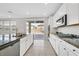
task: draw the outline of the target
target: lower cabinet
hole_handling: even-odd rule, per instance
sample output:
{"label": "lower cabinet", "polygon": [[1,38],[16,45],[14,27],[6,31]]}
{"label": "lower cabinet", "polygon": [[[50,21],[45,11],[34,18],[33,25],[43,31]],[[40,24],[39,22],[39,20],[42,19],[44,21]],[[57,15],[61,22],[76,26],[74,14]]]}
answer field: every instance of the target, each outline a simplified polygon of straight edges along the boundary
{"label": "lower cabinet", "polygon": [[76,54],[70,50],[71,49],[65,46],[67,45],[63,45],[63,44],[59,46],[59,54],[57,55],[62,56],[77,56],[77,54]]}
{"label": "lower cabinet", "polygon": [[49,39],[49,40],[51,44],[58,56],[79,56],[79,49],[72,45],[62,40],[56,36],[55,35],[51,35]]}
{"label": "lower cabinet", "polygon": [[58,43],[59,43],[53,35],[50,35],[50,36],[49,40],[56,53],[58,56]]}
{"label": "lower cabinet", "polygon": [[58,55],[61,56],[67,56],[68,55],[67,50],[63,45],[59,45],[59,50]]}
{"label": "lower cabinet", "polygon": [[78,56],[76,54],[70,51],[68,51],[68,56]]}
{"label": "lower cabinet", "polygon": [[18,55],[23,56],[25,53],[29,48],[32,44],[33,42],[33,35],[31,33],[30,35],[26,35],[28,36],[21,38],[23,39],[19,39],[21,40],[17,42],[16,43],[2,50],[0,50],[0,56],[20,56]]}
{"label": "lower cabinet", "polygon": [[55,39],[49,38],[49,40],[50,42],[53,47],[54,49],[56,44],[55,43]]}
{"label": "lower cabinet", "polygon": [[20,56],[23,56],[32,44],[33,42],[33,35],[29,34],[31,35],[28,35],[20,40]]}

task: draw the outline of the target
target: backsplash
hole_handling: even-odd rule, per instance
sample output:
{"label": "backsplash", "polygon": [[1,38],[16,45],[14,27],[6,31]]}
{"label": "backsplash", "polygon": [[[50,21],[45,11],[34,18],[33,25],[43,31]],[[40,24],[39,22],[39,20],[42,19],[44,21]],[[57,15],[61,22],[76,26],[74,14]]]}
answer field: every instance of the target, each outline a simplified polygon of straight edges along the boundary
{"label": "backsplash", "polygon": [[62,27],[57,29],[58,32],[61,32],[65,34],[70,34],[79,35],[79,25],[75,26]]}
{"label": "backsplash", "polygon": [[56,32],[57,35],[62,38],[74,38],[79,39],[79,35],[73,34],[65,34],[61,32]]}

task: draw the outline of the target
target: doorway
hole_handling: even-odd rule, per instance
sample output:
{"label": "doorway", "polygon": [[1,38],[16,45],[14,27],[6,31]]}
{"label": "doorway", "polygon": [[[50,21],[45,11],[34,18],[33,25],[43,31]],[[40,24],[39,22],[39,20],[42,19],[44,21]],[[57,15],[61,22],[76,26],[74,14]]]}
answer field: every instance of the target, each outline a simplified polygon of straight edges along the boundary
{"label": "doorway", "polygon": [[44,31],[44,21],[30,21],[26,23],[27,25],[27,34],[29,34],[29,33],[34,35],[34,40],[44,39],[45,38]]}
{"label": "doorway", "polygon": [[35,34],[34,35],[34,40],[41,40],[42,38],[42,41],[45,37],[44,32],[44,22],[42,21],[35,21],[37,22],[32,22],[31,25],[31,33]]}

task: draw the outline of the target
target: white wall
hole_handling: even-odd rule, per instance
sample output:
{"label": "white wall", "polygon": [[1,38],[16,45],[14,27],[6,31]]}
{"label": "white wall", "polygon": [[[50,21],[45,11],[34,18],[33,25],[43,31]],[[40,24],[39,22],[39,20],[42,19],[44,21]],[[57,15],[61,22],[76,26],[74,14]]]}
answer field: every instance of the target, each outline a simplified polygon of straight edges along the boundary
{"label": "white wall", "polygon": [[21,33],[26,34],[26,21],[24,20],[18,20],[16,21],[17,33]]}
{"label": "white wall", "polygon": [[66,10],[67,14],[68,21],[67,19],[68,22],[66,23],[69,25],[79,23],[79,3],[70,3],[66,4],[66,6],[67,12]]}
{"label": "white wall", "polygon": [[47,40],[48,34],[48,27],[49,23],[48,25],[48,20],[47,17],[44,21],[44,32]]}

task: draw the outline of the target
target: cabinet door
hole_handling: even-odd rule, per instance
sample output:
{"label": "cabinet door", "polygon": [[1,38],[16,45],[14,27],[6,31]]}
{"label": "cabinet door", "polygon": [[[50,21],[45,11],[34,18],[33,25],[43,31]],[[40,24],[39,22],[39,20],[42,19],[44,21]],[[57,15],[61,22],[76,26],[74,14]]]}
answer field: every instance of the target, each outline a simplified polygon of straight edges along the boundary
{"label": "cabinet door", "polygon": [[67,14],[66,9],[66,4],[62,4],[62,6],[61,6],[53,17],[52,23],[53,25],[51,26],[55,27],[58,27],[59,25],[59,23],[58,25],[56,21],[62,17],[66,14]]}
{"label": "cabinet door", "polygon": [[59,40],[57,37],[55,40],[55,48],[57,55],[59,51],[59,48],[58,50],[59,47],[59,43],[60,45]]}
{"label": "cabinet door", "polygon": [[72,3],[69,3],[66,5],[67,9],[67,17],[68,21],[67,19],[68,23],[67,21],[68,25],[79,23],[79,4],[77,2],[76,4],[74,3],[70,4]]}
{"label": "cabinet door", "polygon": [[54,38],[50,37],[49,40],[53,48],[55,49],[55,43]]}
{"label": "cabinet door", "polygon": [[52,45],[54,49],[57,54],[58,55],[59,48],[58,50],[59,42],[59,38],[58,40],[57,36],[53,35],[50,37],[52,38],[51,43],[52,41]]}
{"label": "cabinet door", "polygon": [[28,35],[22,39],[20,41],[20,55],[24,55],[25,53],[31,45],[33,42],[33,35],[29,34],[31,35]]}
{"label": "cabinet door", "polygon": [[56,39],[51,39],[53,40],[52,44],[53,42],[53,48],[56,49]]}
{"label": "cabinet door", "polygon": [[68,56],[77,56],[77,55],[70,51],[68,51]]}
{"label": "cabinet door", "polygon": [[53,37],[51,40],[51,43],[54,49],[55,49],[55,44],[56,46],[55,42],[55,39]]}
{"label": "cabinet door", "polygon": [[77,53],[78,51],[79,50],[75,48],[75,47],[68,43],[64,41],[63,40],[60,44],[60,46],[59,46],[61,50],[60,51],[60,55],[62,55],[67,56],[65,55],[70,56],[78,56],[79,54]]}
{"label": "cabinet door", "polygon": [[25,38],[20,39],[20,55],[24,55],[25,51],[26,53],[26,49],[27,45],[26,47],[27,41],[27,37],[23,37]]}
{"label": "cabinet door", "polygon": [[59,56],[67,56],[68,54],[68,52],[65,46],[64,45],[60,45],[59,48]]}

